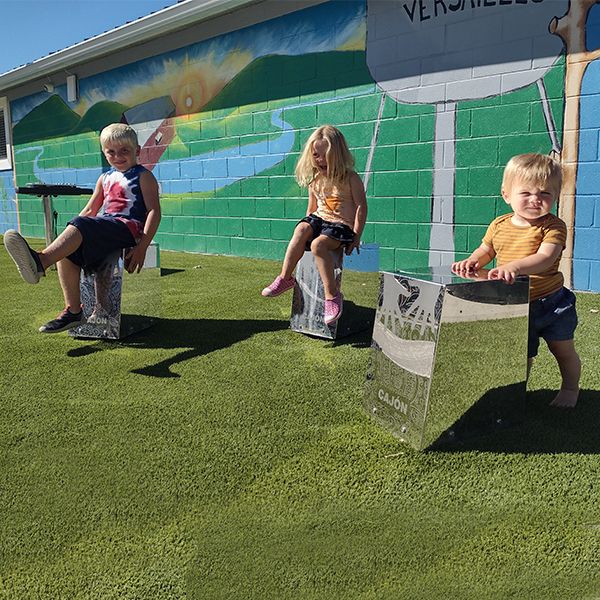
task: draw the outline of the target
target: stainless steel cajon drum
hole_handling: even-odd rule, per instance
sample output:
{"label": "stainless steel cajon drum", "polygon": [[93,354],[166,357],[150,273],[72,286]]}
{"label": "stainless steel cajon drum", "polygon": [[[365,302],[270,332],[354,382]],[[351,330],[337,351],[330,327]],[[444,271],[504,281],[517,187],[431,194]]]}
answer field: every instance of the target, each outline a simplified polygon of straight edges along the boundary
{"label": "stainless steel cajon drum", "polygon": [[[344,301],[342,315],[338,321],[330,325],[324,324],[324,308],[325,300],[323,284],[313,255],[310,251],[306,251],[296,267],[295,277],[297,282],[293,292],[291,319],[290,324],[293,331],[327,339],[335,339],[362,331],[372,326],[372,319],[367,316],[364,311],[359,311],[350,298],[344,296]],[[344,254],[343,249],[333,251],[336,279],[343,295],[344,291],[341,287]]]}
{"label": "stainless steel cajon drum", "polygon": [[478,279],[463,279],[452,274],[448,266],[417,269],[406,273],[381,273],[379,298],[374,327],[371,354],[364,399],[365,410],[379,423],[403,441],[419,450],[456,438],[456,433],[474,435],[489,424],[498,423],[524,406],[526,384],[529,281],[527,277],[521,277],[512,285],[485,279],[485,274]]}
{"label": "stainless steel cajon drum", "polygon": [[70,336],[81,338],[121,339],[151,326],[156,317],[160,315],[160,257],[158,244],[153,243],[149,246],[141,273],[128,273],[124,268],[124,260],[127,250],[118,251],[110,255],[105,262],[95,273],[89,274],[81,273],[81,296],[86,323],[69,331]]}

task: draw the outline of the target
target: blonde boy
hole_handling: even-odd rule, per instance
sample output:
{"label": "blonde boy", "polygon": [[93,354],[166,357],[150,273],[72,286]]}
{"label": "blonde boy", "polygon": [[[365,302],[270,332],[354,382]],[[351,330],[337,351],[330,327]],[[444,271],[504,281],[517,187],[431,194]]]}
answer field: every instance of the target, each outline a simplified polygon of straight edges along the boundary
{"label": "blonde boy", "polygon": [[9,230],[4,234],[4,244],[24,280],[29,283],[36,284],[52,264],[57,264],[59,279],[65,302],[65,309],[55,318],[39,328],[41,333],[57,333],[78,326],[84,321],[80,295],[80,273],[82,268],[87,272],[94,272],[109,254],[119,249],[130,248],[126,258],[126,267],[129,272],[140,271],[143,265],[147,249],[158,228],[161,216],[157,181],[150,171],[136,162],[140,150],[135,130],[128,125],[117,123],[103,129],[100,136],[102,151],[111,168],[100,176],[90,199],[79,215],[70,221],[64,231],[48,246],[39,252],[34,251],[17,231]]}
{"label": "blonde boy", "polygon": [[560,164],[551,157],[535,153],[512,157],[505,168],[502,184],[502,196],[513,212],[496,218],[489,226],[481,245],[466,259],[452,264],[453,270],[459,274],[473,273],[496,258],[497,266],[489,271],[488,278],[502,280],[510,284],[520,275],[530,275],[530,302],[528,348],[528,373],[539,346],[539,337],[544,338],[559,367],[562,378],[561,388],[550,405],[558,407],[574,407],[578,398],[581,363],[574,345],[574,333],[577,323],[575,295],[564,286],[564,279],[558,265],[566,242],[566,224],[550,212],[559,196],[562,180]]}

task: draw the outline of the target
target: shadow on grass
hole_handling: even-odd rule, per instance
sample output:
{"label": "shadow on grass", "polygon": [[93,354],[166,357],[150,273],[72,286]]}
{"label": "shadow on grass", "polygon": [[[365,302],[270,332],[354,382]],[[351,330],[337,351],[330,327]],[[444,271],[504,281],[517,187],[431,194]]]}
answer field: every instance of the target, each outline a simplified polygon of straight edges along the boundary
{"label": "shadow on grass", "polygon": [[[306,336],[310,338],[324,342],[328,342],[330,346],[337,346],[350,345],[356,348],[363,348],[370,347],[371,343],[374,321],[376,312],[375,309],[356,304],[348,300],[344,300],[344,307],[343,314],[338,324],[337,331],[337,337],[334,339],[307,331],[301,331],[295,330],[297,334]],[[319,325],[314,328],[319,330]]]}
{"label": "shadow on grass", "polygon": [[350,301],[344,300],[344,308],[343,325],[348,327],[350,333],[334,340],[332,344],[336,346],[345,345],[350,345],[356,348],[363,348],[370,347],[372,338],[374,320],[376,311],[372,308],[358,305]]}
{"label": "shadow on grass", "polygon": [[185,272],[185,269],[179,268],[167,268],[161,267],[161,271],[160,273],[161,277],[163,277],[179,273],[181,272]]}
{"label": "shadow on grass", "polygon": [[[502,413],[502,418],[498,420],[497,404],[494,405],[497,395],[487,404],[484,399],[469,411],[457,422],[458,430],[455,441],[451,442],[446,437],[444,442],[434,444],[430,449],[434,451],[456,452],[472,450],[500,453],[548,454],[565,453],[600,454],[600,437],[598,433],[598,424],[600,420],[600,392],[593,390],[581,390],[577,406],[573,409],[557,409],[549,405],[558,390],[543,389],[527,393],[525,405],[514,403]],[[487,410],[487,427],[482,419]],[[505,399],[510,398],[510,394],[502,394]]]}
{"label": "shadow on grass", "polygon": [[102,340],[93,344],[70,350],[67,354],[70,357],[80,357],[113,348],[115,343],[121,346],[148,349],[186,349],[170,358],[139,369],[132,370],[133,373],[155,377],[173,378],[181,376],[171,370],[172,366],[190,359],[231,346],[258,333],[271,332],[289,329],[289,322],[280,320],[230,320],[208,319],[171,319],[157,318],[151,328],[116,342]]}

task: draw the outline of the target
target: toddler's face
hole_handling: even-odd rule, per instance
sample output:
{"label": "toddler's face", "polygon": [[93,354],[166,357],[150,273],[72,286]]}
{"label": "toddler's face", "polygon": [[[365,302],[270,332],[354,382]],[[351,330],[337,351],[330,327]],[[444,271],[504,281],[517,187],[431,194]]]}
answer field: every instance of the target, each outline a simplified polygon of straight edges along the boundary
{"label": "toddler's face", "polygon": [[103,152],[109,164],[113,167],[122,172],[125,172],[137,163],[137,157],[139,153],[139,146],[135,150],[129,145],[118,142],[106,142],[103,147]]}
{"label": "toddler's face", "polygon": [[315,164],[322,174],[327,174],[327,163],[326,154],[329,147],[327,140],[321,139],[313,142],[312,154],[313,160]]}
{"label": "toddler's face", "polygon": [[555,191],[551,188],[528,182],[515,178],[512,183],[509,189],[502,188],[502,195],[506,203],[510,205],[514,213],[513,223],[525,225],[528,224],[533,224],[539,219],[550,213],[555,201]]}

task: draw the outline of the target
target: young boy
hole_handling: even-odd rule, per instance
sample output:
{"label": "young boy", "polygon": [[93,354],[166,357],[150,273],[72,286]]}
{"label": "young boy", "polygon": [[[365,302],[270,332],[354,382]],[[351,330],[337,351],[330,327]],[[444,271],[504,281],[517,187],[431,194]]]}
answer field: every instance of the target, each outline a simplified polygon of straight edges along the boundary
{"label": "young boy", "polygon": [[66,308],[53,320],[40,327],[39,331],[43,333],[58,333],[80,325],[84,322],[80,294],[80,273],[82,268],[88,272],[92,272],[99,267],[107,256],[116,250],[130,248],[125,259],[125,268],[131,273],[140,271],[143,265],[147,249],[157,230],[161,218],[158,184],[151,172],[136,162],[140,151],[135,130],[126,124],[110,124],[103,129],[100,136],[102,151],[111,168],[100,176],[90,200],[78,216],[71,220],[63,232],[48,246],[40,252],[33,251],[22,236],[16,230],[7,230],[4,236],[4,244],[24,280],[32,284],[38,283],[48,267],[56,263]]}
{"label": "young boy", "polygon": [[530,275],[530,299],[527,376],[538,350],[540,337],[544,338],[557,361],[562,378],[561,389],[550,404],[556,407],[575,407],[578,398],[581,363],[574,345],[574,333],[577,323],[574,294],[563,286],[564,278],[558,269],[566,238],[566,224],[550,212],[559,196],[562,180],[561,165],[549,156],[532,153],[514,156],[506,165],[502,183],[502,196],[513,212],[496,218],[489,226],[482,243],[467,259],[453,263],[452,268],[458,275],[473,273],[497,258],[497,266],[488,272],[488,278],[513,283],[518,275]]}

